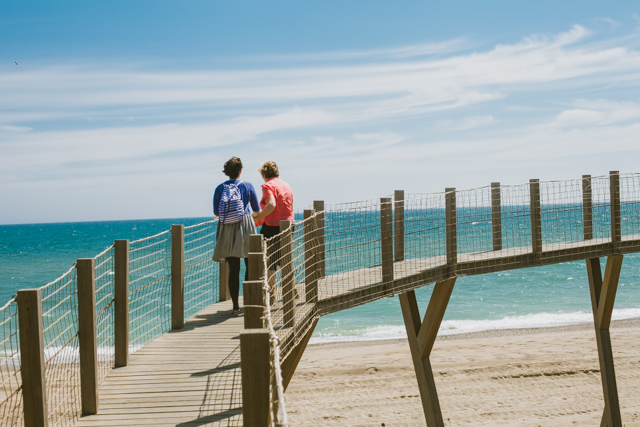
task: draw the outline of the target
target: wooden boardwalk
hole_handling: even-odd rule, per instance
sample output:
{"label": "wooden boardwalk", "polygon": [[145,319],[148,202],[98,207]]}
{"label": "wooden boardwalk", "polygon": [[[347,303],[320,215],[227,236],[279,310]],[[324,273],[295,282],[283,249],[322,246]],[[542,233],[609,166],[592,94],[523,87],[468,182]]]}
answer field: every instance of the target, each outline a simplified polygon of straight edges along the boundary
{"label": "wooden boardwalk", "polygon": [[80,418],[75,426],[238,426],[242,425],[242,409],[239,334],[244,326],[242,317],[231,317],[232,301],[225,301],[210,306],[186,321],[184,329],[166,333],[131,355],[129,366],[113,369],[101,385],[99,392],[99,414]]}
{"label": "wooden boardwalk", "polygon": [[[242,425],[242,399],[239,334],[244,327],[244,318],[231,316],[231,301],[213,304],[186,321],[184,329],[169,332],[148,344],[131,356],[128,367],[113,369],[99,389],[100,409],[97,415],[82,417],[76,425],[81,427],[112,426],[227,426]],[[452,272],[445,256],[394,262],[393,284],[383,283],[381,267],[363,268],[325,277],[318,281],[318,315],[323,315],[403,292],[448,278]],[[605,256],[628,251],[637,251],[640,244],[639,236],[632,236],[621,245],[613,246],[610,240],[592,240],[580,242],[543,245],[540,253],[534,254],[530,248],[516,248],[478,253],[458,254],[456,258],[456,274],[469,275]],[[294,304],[299,317],[314,316],[313,306],[300,297]],[[295,332],[295,328],[282,328],[282,316],[277,316],[276,324],[287,347],[296,344],[287,338]],[[297,283],[296,287],[300,296],[304,295],[305,283]],[[281,310],[282,306],[279,302],[273,309]]]}

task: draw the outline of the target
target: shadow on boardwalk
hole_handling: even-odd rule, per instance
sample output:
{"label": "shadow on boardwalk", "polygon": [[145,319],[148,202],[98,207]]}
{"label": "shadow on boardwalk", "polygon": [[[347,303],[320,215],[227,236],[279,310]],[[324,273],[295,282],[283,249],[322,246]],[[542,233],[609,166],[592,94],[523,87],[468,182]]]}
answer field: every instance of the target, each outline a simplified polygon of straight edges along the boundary
{"label": "shadow on boardwalk", "polygon": [[100,386],[100,414],[82,417],[76,425],[83,426],[242,426],[242,412],[239,334],[243,326],[243,317],[231,317],[231,301],[212,305],[185,322],[185,328],[165,334],[130,356],[129,366],[113,370]]}

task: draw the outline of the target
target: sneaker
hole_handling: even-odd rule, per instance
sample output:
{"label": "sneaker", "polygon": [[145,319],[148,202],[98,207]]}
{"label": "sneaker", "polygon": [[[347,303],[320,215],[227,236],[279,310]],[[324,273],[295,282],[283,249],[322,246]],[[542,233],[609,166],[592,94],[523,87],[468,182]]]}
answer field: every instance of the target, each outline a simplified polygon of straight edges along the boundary
{"label": "sneaker", "polygon": [[237,308],[239,309],[233,309],[232,314],[235,317],[239,317],[241,314],[241,309]]}

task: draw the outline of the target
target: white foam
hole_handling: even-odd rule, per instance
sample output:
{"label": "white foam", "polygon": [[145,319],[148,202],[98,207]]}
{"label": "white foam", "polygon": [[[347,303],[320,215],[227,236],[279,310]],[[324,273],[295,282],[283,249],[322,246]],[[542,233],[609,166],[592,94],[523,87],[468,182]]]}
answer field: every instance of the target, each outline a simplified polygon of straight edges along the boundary
{"label": "white foam", "polygon": [[[452,335],[489,330],[510,329],[537,328],[559,326],[593,322],[593,313],[580,311],[567,313],[540,313],[517,316],[506,316],[500,319],[474,320],[451,320],[443,321],[439,331],[439,335]],[[378,325],[367,328],[363,331],[325,332],[320,331],[318,335],[311,338],[310,343],[320,343],[354,341],[367,341],[406,338],[406,332],[403,325]],[[614,310],[612,316],[614,320],[640,317],[640,308]]]}

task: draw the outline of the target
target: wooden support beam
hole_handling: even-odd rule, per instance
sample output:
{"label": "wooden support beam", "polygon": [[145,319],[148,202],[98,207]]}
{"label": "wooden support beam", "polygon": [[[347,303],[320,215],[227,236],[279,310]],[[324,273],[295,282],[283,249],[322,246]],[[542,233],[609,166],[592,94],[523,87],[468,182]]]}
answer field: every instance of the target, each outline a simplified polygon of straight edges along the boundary
{"label": "wooden support beam", "polygon": [[608,257],[603,281],[598,257],[586,260],[596,336],[605,404],[605,408],[602,419],[601,426],[610,427],[622,427],[619,402],[611,343],[609,330],[611,315],[614,303],[623,257],[619,255],[613,255]]}
{"label": "wooden support beam", "polygon": [[593,213],[592,196],[591,175],[583,175],[582,178],[583,211],[583,236],[584,240],[591,240],[593,237]]}
{"label": "wooden support beam", "polygon": [[317,317],[313,322],[309,330],[302,339],[292,350],[289,355],[281,364],[282,369],[283,385],[286,392],[286,390],[303,355],[305,349],[317,324],[318,320]]}
{"label": "wooden support beam", "polygon": [[98,374],[97,351],[96,322],[95,277],[95,261],[92,257],[88,259],[78,259],[76,264],[77,278],[78,320],[78,335],[80,367],[81,405],[83,416],[97,414],[99,405],[98,396]]}
{"label": "wooden support beam", "polygon": [[428,356],[422,358],[418,342],[418,337],[421,327],[420,317],[414,290],[399,295],[400,303],[407,332],[408,340],[412,357],[426,421],[428,427],[444,427],[442,416],[433,374]]}
{"label": "wooden support beam", "polygon": [[181,329],[184,327],[184,225],[172,225],[171,230],[171,307],[172,330]]}
{"label": "wooden support beam", "polygon": [[315,210],[304,210],[304,218],[305,270],[305,293],[307,302],[317,303],[318,297],[317,285],[318,279],[318,264],[316,254],[316,244],[317,228],[315,219],[313,217],[315,214]]}
{"label": "wooden support beam", "polygon": [[293,225],[292,221],[282,220],[280,223],[280,231],[283,233],[280,239],[280,246],[282,255],[281,266],[283,305],[283,318],[285,327],[294,327],[295,323],[295,299],[296,295],[295,282],[295,278],[293,272]]}
{"label": "wooden support beam", "polygon": [[500,182],[493,182],[491,185],[491,196],[492,218],[492,232],[493,250],[496,251],[502,250],[502,228],[501,205],[501,197]]}
{"label": "wooden support beam", "polygon": [[417,337],[420,353],[422,358],[429,357],[434,344],[454,286],[456,278],[452,278],[435,284],[424,318]]}
{"label": "wooden support beam", "polygon": [[230,300],[230,294],[228,286],[229,270],[229,266],[227,262],[218,262],[219,270],[219,302]]}
{"label": "wooden support beam", "polygon": [[114,339],[115,367],[123,367],[128,365],[129,357],[129,240],[116,240],[115,245],[114,276],[114,302],[115,306],[114,313]]}
{"label": "wooden support beam", "polygon": [[317,236],[318,242],[317,246],[318,262],[318,271],[319,279],[324,278],[326,274],[326,258],[325,235],[326,234],[325,227],[325,212],[324,201],[313,201],[314,210],[319,214],[316,216],[317,232]]}
{"label": "wooden support beam", "polygon": [[616,295],[623,259],[623,255],[608,256],[605,268],[605,272],[598,304],[598,325],[600,329],[609,329],[610,325],[612,312]]}
{"label": "wooden support beam", "polygon": [[621,239],[620,193],[619,182],[619,171],[610,171],[610,206],[611,228],[611,239],[614,244],[619,244]]}
{"label": "wooden support beam", "polygon": [[405,223],[404,219],[405,209],[405,201],[404,190],[395,190],[394,195],[394,238],[394,261],[397,262],[405,260]]}
{"label": "wooden support beam", "polygon": [[532,249],[534,254],[539,255],[542,251],[542,237],[541,214],[541,210],[540,187],[538,179],[530,179],[530,219],[531,225]]}
{"label": "wooden support beam", "polygon": [[243,281],[244,323],[245,329],[260,329],[264,327],[264,319],[263,321],[265,304],[264,297],[265,293],[263,288],[264,284],[263,280],[258,280],[254,281]]}
{"label": "wooden support beam", "polygon": [[445,188],[445,201],[446,251],[447,263],[451,268],[452,274],[455,274],[457,262],[457,218],[456,195],[456,188]]}
{"label": "wooden support beam", "polygon": [[393,248],[393,228],[392,217],[393,219],[391,198],[380,198],[380,207],[381,249],[382,271],[382,281],[389,285],[384,287],[389,290],[394,277],[393,268],[394,249]]}
{"label": "wooden support beam", "polygon": [[41,293],[40,289],[18,290],[17,297],[20,347],[23,405],[24,427],[48,427],[48,417],[44,361],[43,325]]}
{"label": "wooden support beam", "polygon": [[256,252],[254,253],[260,252],[260,253],[264,252],[263,249],[263,243],[264,239],[262,235],[260,234],[253,234],[249,236],[249,252]]}
{"label": "wooden support beam", "polygon": [[252,234],[250,237],[248,264],[248,280],[255,281],[263,279],[265,274],[264,267],[264,259],[263,236],[260,234]]}
{"label": "wooden support beam", "polygon": [[271,404],[270,393],[271,370],[269,333],[268,329],[246,329],[240,333],[242,396],[243,422],[244,426],[259,427],[266,427],[270,425],[270,408]]}

